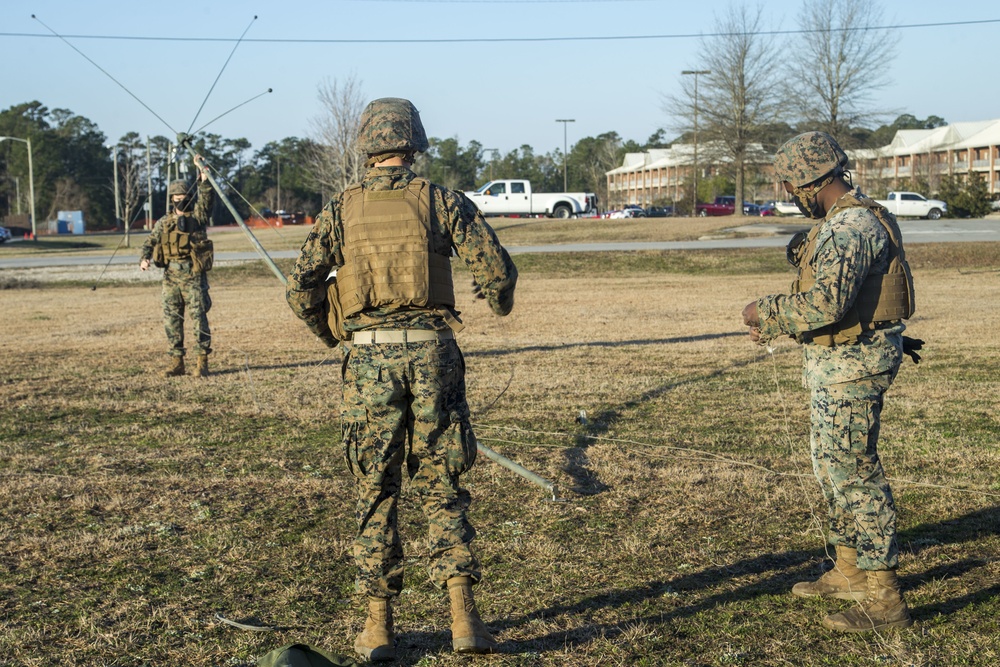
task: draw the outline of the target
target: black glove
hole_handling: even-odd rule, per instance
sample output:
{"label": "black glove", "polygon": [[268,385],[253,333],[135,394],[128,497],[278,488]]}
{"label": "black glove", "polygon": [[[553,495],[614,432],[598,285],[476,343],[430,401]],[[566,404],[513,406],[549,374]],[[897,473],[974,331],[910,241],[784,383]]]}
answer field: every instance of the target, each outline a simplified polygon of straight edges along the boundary
{"label": "black glove", "polygon": [[486,297],[482,290],[481,286],[473,279],[472,284],[472,293],[476,299],[485,299]]}
{"label": "black glove", "polygon": [[336,348],[340,341],[331,333],[328,334],[320,335],[319,338],[327,347],[332,348]]}
{"label": "black glove", "polygon": [[903,349],[903,353],[911,357],[914,363],[918,364],[922,357],[916,353],[921,350],[924,344],[924,340],[902,336]]}

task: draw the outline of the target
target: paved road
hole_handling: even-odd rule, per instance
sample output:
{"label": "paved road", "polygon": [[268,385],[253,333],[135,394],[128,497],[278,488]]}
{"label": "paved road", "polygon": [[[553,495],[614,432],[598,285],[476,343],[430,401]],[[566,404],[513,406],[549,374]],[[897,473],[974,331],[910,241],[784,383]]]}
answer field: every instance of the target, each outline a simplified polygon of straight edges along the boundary
{"label": "paved road", "polygon": [[[771,226],[772,235],[665,242],[628,242],[561,244],[526,246],[508,246],[510,254],[566,252],[619,252],[649,250],[672,250],[783,247],[794,232],[807,227],[804,221],[802,225],[784,224]],[[1000,241],[1000,220],[971,220],[903,220],[900,225],[905,243]],[[34,268],[64,266],[104,265],[109,263],[113,265],[136,263],[135,255],[112,256],[108,255],[64,256],[49,255],[32,257],[0,259],[0,268]],[[216,261],[246,261],[260,258],[255,251],[241,252],[221,252],[216,254]],[[296,258],[299,252],[292,250],[269,252],[274,259]],[[758,233],[764,229],[760,224],[736,229]]]}

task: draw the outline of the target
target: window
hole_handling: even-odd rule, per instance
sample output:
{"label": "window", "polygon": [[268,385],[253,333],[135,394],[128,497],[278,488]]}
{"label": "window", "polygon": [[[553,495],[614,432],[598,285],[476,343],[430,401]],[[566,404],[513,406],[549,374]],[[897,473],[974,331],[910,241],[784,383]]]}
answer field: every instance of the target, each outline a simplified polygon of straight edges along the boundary
{"label": "window", "polygon": [[497,196],[506,193],[506,184],[502,183],[494,183],[486,192],[485,194],[493,196]]}
{"label": "window", "polygon": [[511,194],[525,194],[525,184],[522,182],[511,182]]}
{"label": "window", "polygon": [[920,201],[923,199],[917,195],[905,193],[900,196],[903,201]]}

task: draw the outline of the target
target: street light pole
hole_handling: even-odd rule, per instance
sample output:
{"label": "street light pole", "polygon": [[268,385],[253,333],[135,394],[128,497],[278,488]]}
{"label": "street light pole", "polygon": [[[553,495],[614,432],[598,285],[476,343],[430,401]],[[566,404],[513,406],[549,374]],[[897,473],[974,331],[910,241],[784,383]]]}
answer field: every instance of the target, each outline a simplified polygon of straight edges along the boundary
{"label": "street light pole", "polygon": [[693,174],[692,217],[697,214],[697,187],[698,175],[697,171],[698,167],[697,157],[698,141],[698,76],[711,74],[710,70],[685,70],[680,73],[683,75],[694,75],[694,129],[693,152]]}
{"label": "street light pole", "polygon": [[33,180],[33,171],[32,152],[30,138],[26,139],[16,138],[18,137],[2,136],[0,141],[7,140],[19,141],[27,145],[28,156],[29,176],[30,215],[31,219],[31,231],[32,239],[36,240],[36,230],[35,199]]}
{"label": "street light pole", "polygon": [[556,119],[556,122],[560,122],[564,124],[564,192],[568,192],[568,177],[567,164],[568,160],[567,149],[567,127],[569,122],[575,122],[575,119]]}
{"label": "street light pole", "polygon": [[490,164],[490,173],[489,180],[492,181],[493,179],[493,163],[495,159],[496,154],[499,150],[496,148],[484,148],[483,151],[487,153],[487,151],[491,153]]}

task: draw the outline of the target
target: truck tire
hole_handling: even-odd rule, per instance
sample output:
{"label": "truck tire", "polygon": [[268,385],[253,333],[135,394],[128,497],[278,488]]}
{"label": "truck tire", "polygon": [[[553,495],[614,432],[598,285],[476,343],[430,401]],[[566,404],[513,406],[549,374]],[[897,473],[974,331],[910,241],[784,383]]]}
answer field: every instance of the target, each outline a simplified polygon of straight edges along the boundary
{"label": "truck tire", "polygon": [[941,218],[942,213],[939,208],[932,208],[928,213],[927,218],[931,220],[937,220]]}
{"label": "truck tire", "polygon": [[572,212],[569,206],[565,204],[560,204],[555,206],[552,213],[552,217],[557,218],[563,219],[567,219],[571,217]]}
{"label": "truck tire", "polygon": [[698,212],[698,216],[701,217],[708,217],[708,213],[706,209],[703,209]]}

